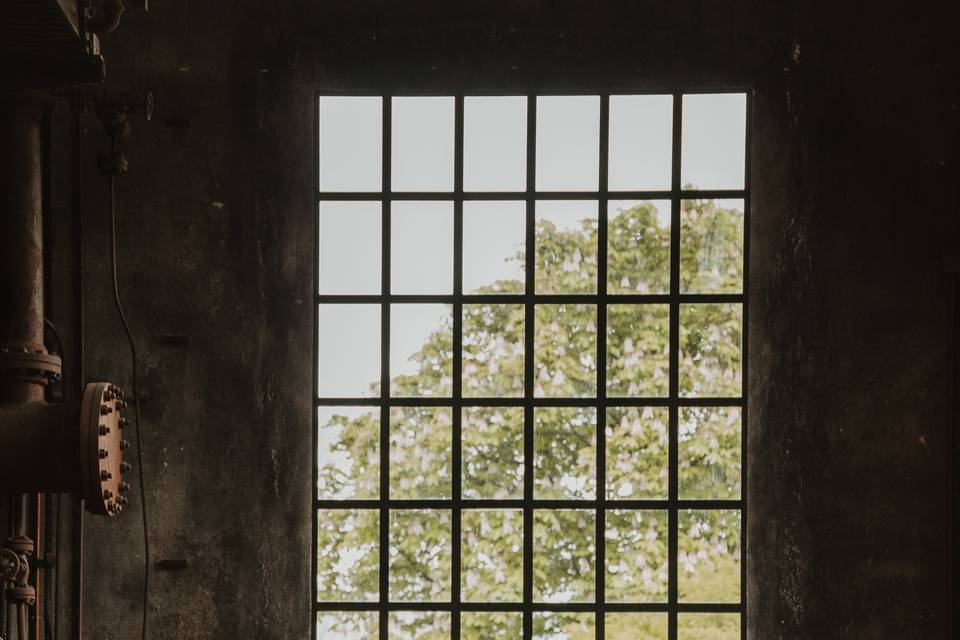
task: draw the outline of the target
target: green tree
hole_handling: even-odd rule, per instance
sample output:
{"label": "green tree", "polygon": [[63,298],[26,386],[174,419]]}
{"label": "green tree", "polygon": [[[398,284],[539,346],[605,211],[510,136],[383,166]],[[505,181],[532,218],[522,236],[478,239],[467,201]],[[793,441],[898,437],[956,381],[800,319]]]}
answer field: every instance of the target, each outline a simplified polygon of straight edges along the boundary
{"label": "green tree", "polygon": [[[607,602],[665,602],[668,570],[666,512],[615,510],[606,513],[606,540],[595,541],[595,513],[586,504],[584,509],[534,512],[534,593],[537,600],[559,602],[593,601],[597,570],[606,571]],[[668,413],[662,407],[611,407],[606,418],[607,487],[597,487],[597,418],[595,411],[578,408],[537,408],[534,418],[534,497],[591,500],[602,490],[610,500],[667,498]],[[319,514],[318,590],[321,600],[377,600],[380,544],[389,545],[391,600],[448,601],[450,594],[450,514],[442,510],[403,510],[391,512],[389,540],[381,540],[377,511],[335,510]],[[597,308],[591,304],[543,304],[536,307],[534,394],[543,397],[592,397],[596,395]],[[609,397],[665,397],[669,386],[669,307],[665,305],[610,305],[607,316],[607,392]],[[730,304],[684,304],[680,313],[678,390],[682,396],[739,396],[741,391],[741,307]],[[523,395],[524,306],[487,303],[463,305],[463,394],[467,397],[519,397]],[[390,496],[397,498],[450,498],[452,489],[451,409],[406,406],[390,410]],[[461,589],[465,602],[518,602],[522,592],[523,517],[519,510],[488,509],[463,512],[462,528]],[[680,292],[728,293],[741,291],[743,218],[738,208],[709,200],[684,201],[680,217]],[[739,600],[740,525],[738,512],[701,510],[679,514],[678,588],[682,602],[735,602]],[[735,499],[740,497],[740,415],[736,409],[701,407],[682,410],[679,418],[680,496],[693,499]],[[523,481],[523,410],[506,407],[468,409],[463,413],[463,494],[465,498],[521,498]],[[651,203],[637,203],[609,215],[607,288],[610,293],[665,293],[670,291],[670,224]],[[327,460],[321,451],[318,482],[321,497],[377,497],[379,489],[380,418],[374,412],[333,413],[320,427],[335,435]],[[562,229],[543,219],[537,225],[536,291],[585,293],[596,291],[598,230],[596,220],[586,217],[578,229]],[[416,372],[391,379],[393,396],[435,396],[449,394],[453,329],[447,321],[411,356]],[[470,614],[462,617],[463,638],[517,638],[523,617],[509,614]],[[592,636],[582,615],[536,615],[535,639],[578,640]],[[645,640],[663,637],[663,617],[622,615],[608,619],[607,638]],[[731,640],[740,635],[730,616],[686,616],[680,625],[685,638]],[[390,624],[399,637],[433,640],[447,634],[430,615],[409,616]],[[522,290],[522,282],[498,280],[479,293]],[[367,627],[351,627],[358,615],[344,616],[342,630],[362,637]],[[605,544],[606,567],[595,566],[597,544]],[[524,262],[521,250],[513,259]]]}

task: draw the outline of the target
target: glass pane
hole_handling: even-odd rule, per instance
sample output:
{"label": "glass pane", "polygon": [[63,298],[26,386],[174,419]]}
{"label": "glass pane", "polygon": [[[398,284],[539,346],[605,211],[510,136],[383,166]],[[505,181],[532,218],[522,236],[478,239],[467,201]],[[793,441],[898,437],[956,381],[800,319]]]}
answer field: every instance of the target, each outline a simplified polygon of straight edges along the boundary
{"label": "glass pane", "polygon": [[450,97],[394,97],[392,103],[392,190],[397,191],[453,191],[454,152],[454,99]]}
{"label": "glass pane", "polygon": [[621,407],[607,409],[606,436],[606,461],[607,499],[666,499],[668,489],[669,413],[666,407]]}
{"label": "glass pane", "polygon": [[688,407],[679,409],[679,494],[681,499],[741,499],[741,409],[736,407]]}
{"label": "glass pane", "polygon": [[668,617],[666,613],[608,613],[605,617],[605,640],[668,640]]}
{"label": "glass pane", "polygon": [[743,286],[743,247],[744,225],[742,200],[683,200],[682,204],[681,223],[681,248],[680,283],[682,292],[699,293],[741,293]]}
{"label": "glass pane", "polygon": [[367,304],[325,304],[320,306],[318,314],[318,396],[323,397],[378,397],[380,393],[380,306]]}
{"label": "glass pane", "polygon": [[380,409],[373,407],[318,407],[318,446],[317,455],[318,477],[318,499],[375,499],[379,497],[379,455]]}
{"label": "glass pane", "polygon": [[609,305],[607,328],[607,390],[609,396],[650,397],[666,397],[669,391],[669,340],[670,312],[669,305]]}
{"label": "glass pane", "polygon": [[525,262],[526,206],[524,202],[468,201],[463,203],[463,292],[467,294],[523,293],[525,286]]}
{"label": "glass pane", "polygon": [[534,436],[534,498],[539,499],[593,499],[596,495],[596,408],[555,407],[539,407],[535,409]]}
{"label": "glass pane", "polygon": [[678,618],[678,640],[741,640],[741,621],[740,614],[734,613],[679,613]]}
{"label": "glass pane", "polygon": [[462,515],[462,542],[461,587],[463,600],[467,602],[518,602],[522,601],[523,569],[523,510],[501,509],[484,510],[463,510]]}
{"label": "glass pane", "polygon": [[451,294],[453,290],[453,204],[449,202],[393,202],[391,212],[391,292],[395,294]]}
{"label": "glass pane", "polygon": [[559,510],[534,510],[533,553],[533,599],[537,602],[595,602],[595,512],[591,510],[579,510],[563,509]]}
{"label": "glass pane", "polygon": [[678,528],[679,532],[678,553],[678,582],[679,598],[681,602],[711,603],[740,603],[741,553],[741,512],[736,510],[688,510],[679,512]]}
{"label": "glass pane", "polygon": [[568,304],[552,305],[536,305],[535,318],[535,396],[591,397],[596,395],[596,307],[592,305],[580,305]]}
{"label": "glass pane", "polygon": [[463,468],[462,485],[463,497],[470,499],[518,499],[523,497],[524,457],[524,442],[523,438],[524,414],[522,407],[467,407],[462,410],[462,460]]}
{"label": "glass pane", "polygon": [[680,306],[680,362],[679,379],[681,395],[691,397],[736,397],[741,395],[742,363],[741,343],[742,329],[742,307],[738,304],[692,304]]}
{"label": "glass pane", "polygon": [[461,632],[460,636],[462,640],[520,640],[523,636],[523,614],[518,612],[462,612],[461,617]]}
{"label": "glass pane", "polygon": [[526,187],[526,98],[522,96],[505,97],[464,97],[464,190],[469,191],[524,191]]}
{"label": "glass pane", "polygon": [[670,252],[671,206],[670,201],[611,201],[608,205],[608,294],[659,294],[668,293],[670,289]]}
{"label": "glass pane", "polygon": [[606,602],[633,603],[666,602],[668,591],[668,517],[666,511],[645,511],[607,510],[605,523],[606,575]]}
{"label": "glass pane", "polygon": [[451,550],[451,516],[448,510],[390,510],[390,542],[389,591],[390,600],[398,602],[450,602]]}
{"label": "glass pane", "polygon": [[536,206],[536,292],[540,294],[547,293],[595,293],[597,289],[597,253],[598,205],[596,201],[537,201]]}
{"label": "glass pane", "polygon": [[611,96],[609,106],[610,131],[609,136],[609,171],[608,182],[610,190],[669,190],[671,183],[672,169],[672,119],[673,99],[672,95],[635,95],[631,96]]}
{"label": "glass pane", "polygon": [[381,191],[382,101],[381,97],[342,97],[326,96],[319,99],[320,125],[320,174],[319,185],[321,191],[342,192]]}
{"label": "glass pane", "polygon": [[744,187],[746,124],[746,94],[703,94],[683,96],[683,105],[681,175],[684,188],[711,189],[739,189]]}
{"label": "glass pane", "polygon": [[451,497],[452,457],[452,409],[448,407],[393,407],[390,411],[390,499],[439,499]]}
{"label": "glass pane", "polygon": [[391,306],[391,338],[390,348],[391,392],[394,397],[450,396],[452,385],[452,310],[449,305],[437,304],[400,304]]}
{"label": "glass pane", "polygon": [[318,511],[317,524],[317,601],[336,601],[363,602],[376,601],[379,596],[379,510],[358,510],[338,509]]}
{"label": "glass pane", "polygon": [[400,611],[389,613],[389,640],[449,640],[451,632],[451,614],[447,612],[429,611]]}
{"label": "glass pane", "polygon": [[599,107],[600,101],[598,96],[556,96],[537,98],[536,163],[536,187],[538,191],[596,191],[598,187],[599,157]]}
{"label": "glass pane", "polygon": [[319,291],[323,294],[379,294],[381,290],[381,206],[379,202],[324,202],[319,205]]}
{"label": "glass pane", "polygon": [[317,613],[317,637],[326,640],[376,640],[379,636],[379,613],[375,612],[323,612]]}
{"label": "glass pane", "polygon": [[533,640],[594,640],[596,636],[595,625],[595,618],[593,613],[557,612],[533,612],[533,631],[532,636]]}
{"label": "glass pane", "polygon": [[518,397],[523,395],[524,359],[524,305],[486,305],[463,305],[462,337],[463,341],[462,388],[464,397]]}

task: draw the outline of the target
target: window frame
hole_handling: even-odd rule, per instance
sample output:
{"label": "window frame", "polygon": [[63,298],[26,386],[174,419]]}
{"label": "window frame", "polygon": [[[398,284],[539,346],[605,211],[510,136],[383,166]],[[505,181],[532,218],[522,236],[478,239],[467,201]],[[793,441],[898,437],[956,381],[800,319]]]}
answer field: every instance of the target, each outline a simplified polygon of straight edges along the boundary
{"label": "window frame", "polygon": [[[747,580],[749,337],[752,87],[734,85],[708,88],[550,91],[362,91],[327,89],[314,91],[313,180],[314,253],[313,444],[311,575],[311,637],[316,640],[318,612],[378,612],[380,640],[388,639],[388,613],[399,611],[451,612],[451,639],[459,640],[459,613],[470,611],[522,612],[524,640],[531,639],[533,612],[594,612],[597,640],[604,639],[604,613],[666,612],[669,640],[678,639],[678,613],[739,613],[741,639],[747,639]],[[687,95],[744,93],[745,97],[744,183],[742,189],[684,190],[681,183],[683,97]],[[671,182],[668,190],[609,191],[608,186],[610,97],[624,95],[672,95]],[[537,98],[553,96],[599,96],[599,178],[597,191],[536,191],[536,144]],[[671,209],[670,252],[670,292],[663,294],[607,294],[607,240],[608,202],[617,200],[669,201]],[[392,98],[433,96],[454,97],[454,183],[452,191],[391,191]],[[400,406],[451,406],[453,414],[451,499],[389,500],[389,409]],[[533,510],[538,509],[576,508],[596,511],[595,556],[596,595],[593,603],[545,603],[533,601]],[[537,304],[592,303],[597,309],[597,393],[595,397],[537,397],[534,393],[534,311]],[[743,200],[743,246],[742,289],[740,293],[680,293],[680,229],[682,201],[699,198]],[[526,96],[526,190],[464,192],[464,99],[470,97]],[[609,304],[668,304],[670,313],[669,358],[669,393],[666,398],[608,397],[606,376],[607,310]],[[605,603],[605,515],[607,510],[665,510],[668,514],[668,597],[665,603]],[[444,303],[453,307],[452,393],[450,397],[392,397],[390,391],[390,306],[397,303]],[[534,500],[534,411],[535,407],[594,407],[597,411],[597,488],[594,500]],[[669,411],[668,499],[664,500],[608,500],[605,489],[606,415],[608,407],[666,407]],[[320,98],[327,96],[382,98],[381,190],[372,192],[323,192],[320,188]],[[523,509],[523,603],[478,603],[461,601],[461,521],[464,508]],[[453,285],[452,294],[391,294],[391,204],[396,201],[452,201],[454,210]],[[525,291],[517,294],[463,294],[463,203],[469,201],[524,201],[526,208]],[[463,304],[524,304],[524,393],[523,397],[465,398],[462,393],[462,316]],[[598,202],[597,293],[541,294],[535,293],[536,203],[543,200],[594,200]],[[740,599],[738,603],[679,603],[677,555],[679,514],[685,509],[736,510],[740,513]],[[319,398],[319,309],[326,303],[379,305],[381,314],[380,396],[368,398]],[[451,569],[450,602],[389,602],[389,512],[394,509],[449,509],[451,516]],[[680,304],[729,303],[741,305],[741,395],[737,397],[683,397],[679,388]],[[322,201],[369,201],[381,204],[381,290],[378,295],[319,294],[320,275],[319,206]],[[379,600],[368,602],[322,602],[318,601],[317,564],[318,513],[323,509],[379,509]],[[524,419],[524,497],[520,499],[462,499],[462,412],[465,407],[523,407]],[[699,500],[679,499],[679,410],[684,407],[737,407],[741,414],[740,460],[741,494],[738,500]],[[380,411],[380,497],[376,499],[319,499],[318,494],[318,461],[319,407],[378,407]]]}

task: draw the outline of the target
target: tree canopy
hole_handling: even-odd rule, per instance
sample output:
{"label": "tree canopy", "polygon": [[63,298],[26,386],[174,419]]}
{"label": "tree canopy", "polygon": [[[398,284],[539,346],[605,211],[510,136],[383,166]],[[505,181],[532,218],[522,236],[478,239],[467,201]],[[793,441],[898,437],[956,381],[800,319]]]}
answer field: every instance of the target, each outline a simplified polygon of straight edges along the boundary
{"label": "tree canopy", "polygon": [[[605,540],[596,540],[596,512],[588,501],[580,509],[534,510],[533,596],[537,602],[595,602],[596,570],[605,571],[606,602],[666,603],[668,584],[668,511],[609,508],[605,515]],[[592,501],[601,490],[609,501],[668,498],[669,411],[659,406],[613,407],[606,412],[606,487],[597,487],[598,412],[592,407],[536,407],[534,414],[534,498]],[[380,540],[379,511],[337,509],[319,513],[317,573],[319,598],[324,601],[377,601],[379,586],[379,546],[389,545],[389,594],[391,601],[449,602],[451,574],[451,512],[447,510],[391,510],[388,540]],[[665,398],[669,391],[670,310],[668,304],[615,304],[610,301],[606,321],[607,397]],[[536,304],[534,346],[534,396],[593,398],[597,393],[597,306],[586,304]],[[681,304],[679,323],[678,383],[680,397],[740,397],[742,308],[734,303]],[[522,397],[524,388],[524,306],[494,302],[462,305],[463,397]],[[465,509],[462,513],[461,598],[466,602],[519,602],[522,598],[523,514],[519,508]],[[681,407],[678,416],[678,488],[680,499],[740,499],[740,418],[738,407]],[[740,602],[740,515],[738,510],[691,510],[678,513],[678,589],[680,602]],[[453,473],[451,407],[391,407],[389,493],[395,499],[451,498]],[[742,290],[743,216],[738,207],[710,200],[685,200],[680,214],[680,292],[737,294]],[[468,407],[462,415],[462,495],[463,499],[522,499],[524,467],[522,407]],[[609,212],[607,289],[610,294],[653,294],[670,292],[670,224],[652,203],[637,202]],[[379,498],[380,415],[376,410],[330,408],[322,413],[320,427],[333,445],[319,452],[318,492],[321,498]],[[537,221],[536,292],[595,293],[598,265],[596,217],[585,216],[577,227],[562,227],[545,218]],[[391,378],[391,394],[396,397],[448,396],[453,356],[453,327],[448,317],[411,357],[416,372]],[[519,638],[523,615],[515,613],[463,613],[460,636],[465,639]],[[533,637],[544,640],[593,640],[593,614],[536,614]],[[680,614],[678,626],[682,640],[732,640],[739,637],[739,615]],[[609,614],[605,637],[617,640],[666,639],[665,614]],[[449,614],[412,613],[392,616],[391,637],[432,640],[449,637]],[[320,614],[334,637],[367,638],[376,619],[364,613]],[[478,292],[492,294],[523,289],[522,282],[500,280]],[[605,545],[606,567],[596,567],[597,544]],[[525,262],[522,246],[511,259]]]}

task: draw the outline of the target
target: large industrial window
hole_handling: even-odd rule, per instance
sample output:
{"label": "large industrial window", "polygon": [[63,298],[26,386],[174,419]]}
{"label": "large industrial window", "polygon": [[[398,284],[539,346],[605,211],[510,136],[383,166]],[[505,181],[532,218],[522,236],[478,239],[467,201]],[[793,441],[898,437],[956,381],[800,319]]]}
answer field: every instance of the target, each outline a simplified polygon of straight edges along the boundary
{"label": "large industrial window", "polygon": [[315,634],[320,639],[733,640],[745,637],[744,549],[745,269],[750,194],[747,146],[748,97],[744,93],[676,94],[663,95],[423,96],[318,96],[318,189],[315,519]]}

